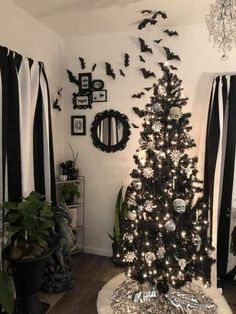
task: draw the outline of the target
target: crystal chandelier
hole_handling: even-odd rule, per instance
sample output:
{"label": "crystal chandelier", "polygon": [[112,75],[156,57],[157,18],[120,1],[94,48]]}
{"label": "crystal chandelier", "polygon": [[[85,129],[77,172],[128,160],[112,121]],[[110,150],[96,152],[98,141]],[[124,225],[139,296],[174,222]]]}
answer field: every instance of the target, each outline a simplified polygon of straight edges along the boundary
{"label": "crystal chandelier", "polygon": [[223,52],[222,60],[226,60],[228,58],[226,52],[231,50],[234,43],[236,43],[236,0],[216,0],[216,2],[214,5],[210,5],[210,14],[206,16],[206,23],[209,31],[210,39],[213,39],[214,47],[218,46],[219,51]]}

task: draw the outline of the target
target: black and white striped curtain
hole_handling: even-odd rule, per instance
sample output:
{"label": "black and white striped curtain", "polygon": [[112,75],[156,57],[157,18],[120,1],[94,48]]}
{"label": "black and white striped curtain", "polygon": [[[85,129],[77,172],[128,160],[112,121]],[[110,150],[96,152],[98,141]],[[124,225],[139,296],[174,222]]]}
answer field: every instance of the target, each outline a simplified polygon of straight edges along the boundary
{"label": "black and white striped curtain", "polygon": [[0,47],[0,150],[0,203],[8,200],[13,201],[19,201],[22,197],[27,196],[32,190],[37,191],[46,196],[47,201],[55,201],[55,180],[53,150],[49,95],[49,91],[47,79],[43,63],[24,57],[4,47]]}
{"label": "black and white striped curtain", "polygon": [[210,205],[211,236],[217,237],[217,277],[223,279],[228,272],[236,265],[236,257],[230,251],[231,234],[236,222],[234,213],[236,209],[236,165],[235,167],[236,157],[235,153],[236,145],[236,76],[224,75],[214,77],[209,108],[206,140],[204,182],[204,189],[205,197],[209,199]]}

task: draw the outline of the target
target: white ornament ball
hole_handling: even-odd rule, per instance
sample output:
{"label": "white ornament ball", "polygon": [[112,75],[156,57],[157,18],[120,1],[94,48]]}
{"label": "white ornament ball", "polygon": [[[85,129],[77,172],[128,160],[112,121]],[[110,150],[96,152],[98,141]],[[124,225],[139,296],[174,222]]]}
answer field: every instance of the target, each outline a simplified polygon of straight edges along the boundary
{"label": "white ornament ball", "polygon": [[170,232],[171,232],[175,231],[176,227],[176,226],[175,222],[171,219],[169,220],[165,223],[165,229]]}
{"label": "white ornament ball", "polygon": [[162,108],[160,104],[158,103],[154,103],[152,106],[153,111],[157,113],[161,112],[162,110]]}
{"label": "white ornament ball", "polygon": [[128,234],[127,233],[126,238],[130,243],[132,243],[134,239],[134,235],[132,234]]}
{"label": "white ornament ball", "polygon": [[137,219],[137,212],[133,210],[134,211],[128,211],[127,216],[129,220],[133,221]]}
{"label": "white ornament ball", "polygon": [[155,261],[156,259],[156,257],[154,253],[152,252],[147,252],[145,255],[145,259],[147,263],[151,263]]}

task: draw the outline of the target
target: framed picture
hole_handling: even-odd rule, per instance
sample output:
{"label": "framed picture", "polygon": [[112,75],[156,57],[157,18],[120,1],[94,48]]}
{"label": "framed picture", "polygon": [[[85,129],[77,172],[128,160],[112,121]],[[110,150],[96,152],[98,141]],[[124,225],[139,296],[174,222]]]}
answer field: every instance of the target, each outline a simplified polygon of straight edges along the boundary
{"label": "framed picture", "polygon": [[86,135],[86,116],[71,116],[71,135]]}
{"label": "framed picture", "polygon": [[90,73],[83,73],[79,74],[79,89],[81,93],[91,91],[92,87],[92,74]]}
{"label": "framed picture", "polygon": [[73,93],[73,99],[74,109],[78,108],[79,109],[83,109],[92,108],[91,103],[92,105],[92,95],[89,94]]}
{"label": "framed picture", "polygon": [[106,102],[107,100],[107,90],[102,90],[98,91],[93,91],[92,94],[92,101],[95,102]]}

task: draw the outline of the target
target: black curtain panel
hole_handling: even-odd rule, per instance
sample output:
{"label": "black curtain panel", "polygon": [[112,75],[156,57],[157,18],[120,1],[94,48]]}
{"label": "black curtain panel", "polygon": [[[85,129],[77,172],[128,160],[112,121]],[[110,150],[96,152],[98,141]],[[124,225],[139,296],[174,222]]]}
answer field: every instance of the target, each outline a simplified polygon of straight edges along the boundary
{"label": "black curtain panel", "polygon": [[[18,201],[32,191],[37,191],[45,195],[48,201],[56,202],[54,165],[51,116],[50,111],[49,90],[47,78],[43,63],[22,56],[15,52],[0,46],[0,149],[0,203],[7,201]],[[2,223],[0,223],[0,236],[1,232]]]}
{"label": "black curtain panel", "polygon": [[226,275],[236,264],[236,258],[230,251],[230,244],[231,234],[236,222],[233,213],[235,209],[236,175],[235,162],[236,136],[236,75],[221,75],[214,78],[212,88],[208,116],[208,120],[206,138],[205,161],[204,182],[204,190],[205,198],[209,200],[210,208],[210,219],[211,223],[210,234],[212,238],[213,231],[217,229],[217,277],[222,280]]}

